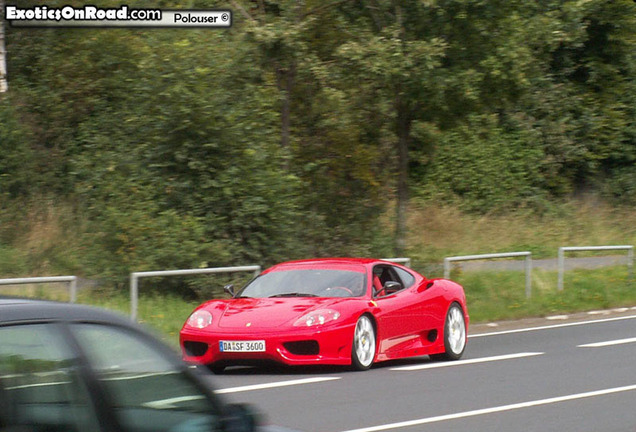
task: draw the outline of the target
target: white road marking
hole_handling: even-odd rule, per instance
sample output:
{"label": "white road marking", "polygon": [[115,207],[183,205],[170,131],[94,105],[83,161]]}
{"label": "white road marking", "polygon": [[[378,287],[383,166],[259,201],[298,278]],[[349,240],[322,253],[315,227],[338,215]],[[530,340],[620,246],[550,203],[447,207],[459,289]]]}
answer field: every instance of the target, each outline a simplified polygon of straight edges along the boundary
{"label": "white road marking", "polygon": [[542,352],[525,352],[519,353],[488,357],[454,361],[429,363],[418,365],[400,367],[390,368],[390,370],[399,371],[410,371],[445,367],[458,366],[469,364],[483,363],[488,362],[498,361],[521,358],[542,355]]}
{"label": "white road marking", "polygon": [[559,320],[565,320],[569,319],[569,315],[556,315],[554,316],[549,316],[545,318],[548,320],[554,321]]}
{"label": "white road marking", "polygon": [[189,396],[176,397],[160,400],[147,402],[142,404],[142,406],[154,409],[173,409],[177,408],[177,404],[184,402],[189,402],[191,401],[205,399],[204,395],[193,395]]}
{"label": "white road marking", "polygon": [[587,314],[590,315],[609,315],[611,312],[608,310],[594,310],[592,311],[588,311]]}
{"label": "white road marking", "polygon": [[234,393],[281,387],[296,385],[308,384],[342,379],[339,377],[317,377],[315,378],[299,379],[295,380],[283,381],[261,384],[243,386],[237,387],[218,389],[214,392],[218,394]]}
{"label": "white road marking", "polygon": [[636,343],[636,338],[630,338],[626,339],[622,339],[618,340],[608,341],[593,343],[579,345],[576,347],[583,348],[594,348],[611,346],[616,345],[632,343]]}
{"label": "white road marking", "polygon": [[636,314],[624,317],[618,317],[594,320],[559,324],[549,325],[536,327],[524,328],[477,334],[469,335],[468,338],[475,338],[501,335],[536,331],[559,328],[592,324],[603,323],[622,320],[636,319]]}
{"label": "white road marking", "polygon": [[177,371],[169,371],[165,372],[160,372],[146,373],[134,374],[126,372],[121,372],[125,375],[113,377],[103,377],[99,380],[106,381],[126,381],[136,379],[142,379],[152,377],[166,376],[171,375],[176,375],[180,373]]}
{"label": "white road marking", "polygon": [[31,384],[15,386],[7,387],[4,389],[9,390],[13,390],[30,388],[45,387],[54,386],[65,385],[69,385],[73,383],[70,381],[61,381],[59,382],[39,383],[35,384]]}
{"label": "white road marking", "polygon": [[537,400],[501,406],[462,412],[458,413],[438,416],[406,421],[374,426],[346,431],[342,432],[374,432],[390,430],[452,420],[490,414],[559,403],[581,399],[590,398],[636,390],[636,385],[619,387],[581,393],[544,399]]}

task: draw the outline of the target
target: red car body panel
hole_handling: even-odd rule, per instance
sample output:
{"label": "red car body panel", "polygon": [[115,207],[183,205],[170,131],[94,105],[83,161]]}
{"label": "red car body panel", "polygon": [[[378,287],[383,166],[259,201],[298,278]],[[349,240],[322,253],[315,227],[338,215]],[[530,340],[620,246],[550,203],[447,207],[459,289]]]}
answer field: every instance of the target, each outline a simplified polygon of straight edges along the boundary
{"label": "red car body panel", "polygon": [[[282,263],[265,270],[261,275],[282,271],[299,270],[345,270],[364,274],[364,285],[362,295],[355,297],[296,297],[274,298],[237,298],[208,301],[195,309],[209,311],[212,316],[211,324],[204,328],[197,328],[185,323],[180,333],[180,340],[184,360],[197,364],[216,365],[249,364],[261,361],[273,361],[289,365],[331,364],[336,365],[351,365],[353,335],[357,320],[365,313],[372,318],[376,332],[376,362],[393,359],[442,353],[445,349],[443,336],[446,314],[451,304],[458,303],[463,311],[467,328],[469,320],[464,292],[460,285],[445,279],[428,279],[408,268],[382,260],[353,258],[331,258]],[[379,297],[374,296],[373,282],[375,266],[400,270],[402,275],[410,284],[394,294]],[[265,350],[258,352],[221,352],[219,341],[265,341]],[[294,325],[303,315],[318,310],[338,311],[338,318],[320,325]]]}

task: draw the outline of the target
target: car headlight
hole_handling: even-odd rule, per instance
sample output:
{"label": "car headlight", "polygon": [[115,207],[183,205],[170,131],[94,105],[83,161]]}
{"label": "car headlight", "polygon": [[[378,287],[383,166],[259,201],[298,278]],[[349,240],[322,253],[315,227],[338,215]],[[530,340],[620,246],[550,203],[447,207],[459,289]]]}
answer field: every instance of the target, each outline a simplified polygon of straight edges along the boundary
{"label": "car headlight", "polygon": [[313,311],[303,316],[294,323],[294,326],[306,326],[308,327],[318,325],[322,325],[331,321],[337,320],[341,314],[337,311],[329,309],[322,309]]}
{"label": "car headlight", "polygon": [[208,326],[212,323],[212,314],[205,310],[198,310],[191,314],[191,315],[188,319],[187,324],[192,327],[202,329]]}

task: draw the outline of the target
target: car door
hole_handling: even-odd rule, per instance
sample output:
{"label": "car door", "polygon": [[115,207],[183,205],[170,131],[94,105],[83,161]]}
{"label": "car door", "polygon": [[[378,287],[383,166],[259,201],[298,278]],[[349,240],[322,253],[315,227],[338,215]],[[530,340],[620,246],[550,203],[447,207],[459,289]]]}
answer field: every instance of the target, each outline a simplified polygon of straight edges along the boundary
{"label": "car door", "polygon": [[386,294],[382,292],[374,297],[378,307],[378,312],[375,317],[378,322],[378,337],[380,358],[390,358],[398,356],[400,352],[410,347],[418,338],[422,327],[421,322],[421,306],[418,298],[419,294],[414,288],[415,284],[415,277],[409,273],[389,264],[380,264],[373,267],[373,276],[374,292],[377,292],[378,280],[383,287],[388,282],[398,282],[402,285],[402,289],[396,292]]}
{"label": "car door", "polygon": [[378,322],[379,360],[399,357],[407,355],[418,355],[418,351],[426,342],[428,331],[434,327],[430,307],[436,294],[437,290],[428,290],[421,279],[406,270],[399,267],[384,264],[374,267],[373,274],[374,279],[379,279],[382,285],[393,281],[402,283],[403,289],[392,294],[376,296],[375,300],[378,305],[379,311],[376,316]]}

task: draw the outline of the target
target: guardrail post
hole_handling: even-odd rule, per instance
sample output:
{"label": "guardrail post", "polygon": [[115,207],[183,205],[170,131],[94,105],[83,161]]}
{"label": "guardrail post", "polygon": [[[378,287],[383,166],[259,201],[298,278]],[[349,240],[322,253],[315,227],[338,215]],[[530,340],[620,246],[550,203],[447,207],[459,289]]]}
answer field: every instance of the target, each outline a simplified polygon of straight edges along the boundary
{"label": "guardrail post", "polygon": [[77,277],[73,276],[73,277],[70,282],[70,302],[72,303],[76,303],[77,299]]}
{"label": "guardrail post", "polygon": [[450,277],[451,267],[451,263],[449,259],[448,258],[444,258],[444,279],[449,279]]}
{"label": "guardrail post", "polygon": [[131,294],[130,292],[131,298],[131,320],[136,321],[137,317],[138,303],[138,277],[136,273],[131,273]]}
{"label": "guardrail post", "polygon": [[564,254],[564,249],[563,247],[559,247],[558,252],[558,283],[557,287],[559,291],[563,291],[564,281],[564,268],[565,264],[564,263],[565,259]]}
{"label": "guardrail post", "polygon": [[526,255],[525,262],[526,284],[526,298],[530,298],[531,296],[532,271],[532,260],[531,255]]}

